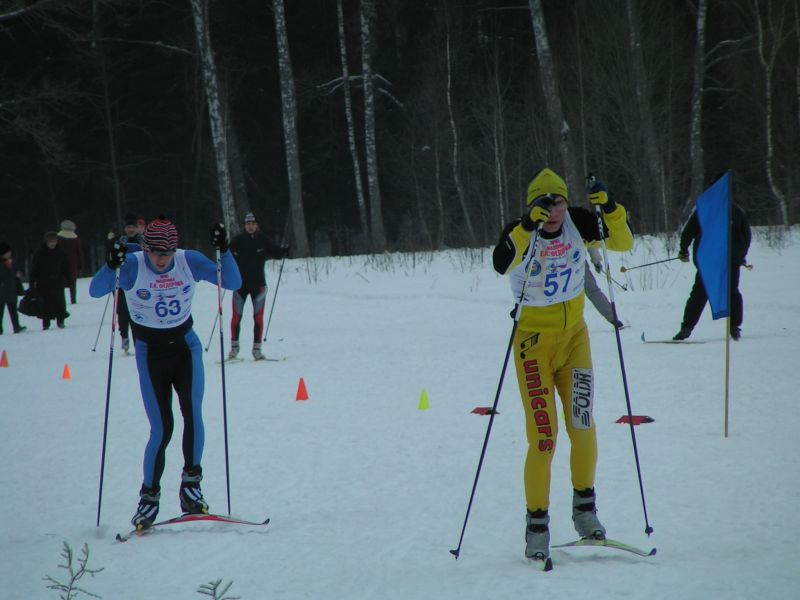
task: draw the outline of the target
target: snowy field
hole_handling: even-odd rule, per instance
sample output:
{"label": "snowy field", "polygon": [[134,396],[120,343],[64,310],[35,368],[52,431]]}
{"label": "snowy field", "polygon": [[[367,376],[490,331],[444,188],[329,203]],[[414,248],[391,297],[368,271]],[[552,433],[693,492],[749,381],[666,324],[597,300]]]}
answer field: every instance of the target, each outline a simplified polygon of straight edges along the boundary
{"label": "snowy field", "polygon": [[[522,409],[512,372],[507,375],[459,561],[447,551],[457,545],[489,417],[470,413],[475,407],[492,405],[512,323],[509,284],[492,271],[490,251],[286,261],[265,352],[282,361],[226,365],[231,512],[246,519],[273,519],[266,529],[214,524],[180,525],[120,544],[115,533],[127,531],[138,500],[142,455],[148,432],[133,358],[114,353],[101,526],[95,528],[110,338],[108,314],[93,352],[105,301],[88,297],[88,279],[79,281],[79,300],[64,330],[40,331],[40,321],[23,317],[28,332],[0,337],[10,366],[0,369],[0,501],[5,513],[0,530],[1,598],[19,600],[58,598],[42,579],[47,574],[64,581],[62,545],[66,541],[78,555],[85,542],[90,547],[89,567],[104,570],[79,585],[106,599],[191,599],[209,581],[234,582],[227,595],[248,599],[483,599],[490,598],[797,599],[800,582],[797,514],[800,503],[800,474],[795,423],[800,326],[798,288],[800,233],[796,228],[780,248],[767,246],[765,232],[758,232],[748,259],[755,267],[740,276],[746,311],[742,340],[730,344],[730,436],[724,438],[725,321],[712,321],[708,307],[692,338],[703,345],[643,344],[639,337],[669,339],[677,330],[696,269],[677,261],[622,274],[619,269],[670,256],[658,240],[639,238],[635,252],[612,256],[612,275],[629,290],[614,289],[618,312],[628,326],[620,335],[634,414],[655,419],[635,428],[652,536],[647,537],[629,427],[614,422],[627,412],[614,330],[586,303],[597,384],[595,415],[599,438],[598,509],[610,537],[659,551],[651,559],[602,548],[553,549],[554,571],[537,573],[525,560],[522,468],[526,447]],[[214,512],[227,512],[219,337],[214,332],[206,358],[204,492]],[[551,538],[554,544],[573,539],[567,438],[563,430],[553,466]],[[162,484],[161,518],[178,514],[181,421],[178,417]],[[216,287],[201,283],[194,304],[195,327],[204,345],[208,342],[216,310]],[[249,357],[252,318],[248,304],[242,328],[243,355]],[[277,276],[277,261],[268,266],[268,314]],[[295,401],[300,377],[308,387],[308,401]],[[225,346],[229,346],[229,302],[225,300]],[[418,409],[423,389],[431,408]],[[61,379],[66,364],[72,379]]]}

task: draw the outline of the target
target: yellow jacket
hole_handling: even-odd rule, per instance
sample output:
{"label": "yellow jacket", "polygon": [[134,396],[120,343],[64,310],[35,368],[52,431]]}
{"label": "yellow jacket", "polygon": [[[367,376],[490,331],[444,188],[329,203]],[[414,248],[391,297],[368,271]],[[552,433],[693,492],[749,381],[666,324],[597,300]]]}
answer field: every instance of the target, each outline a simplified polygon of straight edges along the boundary
{"label": "yellow jacket", "polygon": [[[557,331],[573,327],[582,320],[586,294],[581,294],[567,301],[547,306],[531,306],[523,305],[518,326],[521,330],[534,332]],[[494,269],[501,274],[506,274],[520,264],[524,258],[531,241],[532,233],[522,227],[518,218],[507,225],[493,253]],[[606,248],[615,251],[627,251],[633,247],[633,236],[627,223],[626,210],[618,203],[611,213],[602,212]],[[601,239],[598,230],[596,215],[587,209],[580,207],[568,207],[569,215],[580,233],[585,243],[597,242]],[[551,234],[541,231],[539,235],[545,238],[557,237],[561,231]]]}

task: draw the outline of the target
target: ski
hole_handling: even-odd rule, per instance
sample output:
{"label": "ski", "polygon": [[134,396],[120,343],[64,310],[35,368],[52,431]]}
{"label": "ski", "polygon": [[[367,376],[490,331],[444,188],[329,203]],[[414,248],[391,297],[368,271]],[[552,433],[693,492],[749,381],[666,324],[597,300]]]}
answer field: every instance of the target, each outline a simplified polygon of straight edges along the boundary
{"label": "ski", "polygon": [[641,336],[641,341],[644,343],[650,343],[673,344],[702,344],[706,342],[703,340],[677,340],[669,339],[649,340],[645,338],[645,334],[643,332]]}
{"label": "ski", "polygon": [[139,537],[147,534],[160,527],[168,525],[200,521],[225,523],[254,526],[264,526],[271,522],[269,518],[259,522],[241,519],[227,515],[222,515],[210,513],[196,514],[187,513],[179,516],[155,522],[148,527],[141,529],[134,529],[126,534],[118,533],[115,539],[119,542],[125,542],[134,537]]}
{"label": "ski", "polygon": [[584,538],[566,543],[550,546],[554,548],[579,547],[584,546],[605,547],[628,552],[641,556],[647,557],[656,555],[657,549],[653,548],[649,550],[645,550],[613,539],[602,539]]}
{"label": "ski", "polygon": [[[266,357],[259,359],[252,359],[251,363],[252,362],[260,362],[264,361],[271,362],[279,362],[286,361],[288,357],[284,356],[282,357]],[[226,359],[224,364],[228,365],[240,363],[248,361],[248,359],[238,357],[231,359]],[[215,360],[216,364],[221,364],[221,361],[216,361]]]}

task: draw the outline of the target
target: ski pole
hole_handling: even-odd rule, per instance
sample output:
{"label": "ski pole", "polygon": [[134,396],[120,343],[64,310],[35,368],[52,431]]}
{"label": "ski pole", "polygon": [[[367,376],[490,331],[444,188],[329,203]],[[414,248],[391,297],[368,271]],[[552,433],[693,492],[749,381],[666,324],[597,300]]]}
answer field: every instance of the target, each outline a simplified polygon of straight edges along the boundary
{"label": "ski pole", "polygon": [[632,267],[628,267],[622,266],[620,267],[620,271],[624,273],[625,272],[632,270],[650,266],[663,263],[668,262],[679,259],[681,257],[674,257],[665,259],[636,266]]}
{"label": "ski pole", "polygon": [[[220,315],[219,310],[216,315],[209,338],[208,342],[205,348],[204,347],[205,352],[208,352],[213,336],[218,320],[219,322]],[[224,300],[225,294],[227,290],[223,290],[222,295],[222,300]]]}
{"label": "ski pole", "polygon": [[110,299],[112,294],[108,294],[104,309],[99,326],[95,342],[92,351],[95,353],[98,342],[105,317]]}
{"label": "ski pole", "polygon": [[[627,410],[635,462],[643,509],[645,524],[645,532],[648,536],[653,532],[653,528],[649,524],[646,505],[644,489],[632,414],[632,410],[619,329],[615,327],[615,333]],[[595,205],[595,214],[597,219],[598,231],[605,264],[608,265],[608,257],[605,239],[601,209],[599,205]],[[610,274],[610,270],[606,269],[610,303],[614,320],[618,320]],[[590,173],[587,177],[587,193],[590,191],[596,180]]]}
{"label": "ski pole", "polygon": [[111,336],[109,350],[109,357],[107,377],[104,423],[102,443],[101,462],[97,510],[96,527],[99,527],[100,522],[104,474],[104,470],[106,451],[109,412],[114,346],[114,341],[116,326],[116,317],[119,291],[120,273],[120,267],[116,267],[113,294],[114,299],[112,316],[111,317]]}
{"label": "ski pole", "polygon": [[522,308],[522,304],[530,276],[530,265],[535,253],[535,249],[542,224],[540,222],[536,228],[534,239],[529,247],[528,255],[524,260],[526,267],[526,274],[518,300],[514,316],[514,320],[494,400],[490,413],[490,417],[485,436],[473,484],[468,503],[465,517],[457,547],[449,551],[457,561],[459,557],[467,524],[474,498],[492,427],[494,418],[497,412],[498,403],[513,344],[514,337],[517,329]]}
{"label": "ski pole", "polygon": [[286,255],[282,259],[279,271],[279,275],[277,279],[275,290],[266,326],[264,335],[263,342],[266,342],[269,328],[278,292],[284,266],[286,259]]}
{"label": "ski pole", "polygon": [[[230,484],[228,438],[227,415],[225,368],[224,340],[223,329],[220,325],[219,332],[220,356],[222,391],[224,442],[226,481],[227,502],[228,514],[231,514]],[[222,298],[222,272],[221,253],[219,248],[216,248],[216,255],[218,304],[218,318],[221,322],[223,309]]]}
{"label": "ski pole", "polygon": [[627,284],[622,284],[616,280],[608,274],[611,280],[611,282],[615,284],[620,287],[623,291],[627,291],[628,287],[627,288]]}
{"label": "ski pole", "polygon": [[[286,258],[284,254],[280,267],[277,281],[268,319],[263,338],[263,342],[266,342],[268,332],[275,304],[283,270]],[[287,218],[281,240],[281,249],[288,248],[286,245],[286,240],[291,219],[291,215],[287,215]],[[284,250],[286,253],[288,250]]]}

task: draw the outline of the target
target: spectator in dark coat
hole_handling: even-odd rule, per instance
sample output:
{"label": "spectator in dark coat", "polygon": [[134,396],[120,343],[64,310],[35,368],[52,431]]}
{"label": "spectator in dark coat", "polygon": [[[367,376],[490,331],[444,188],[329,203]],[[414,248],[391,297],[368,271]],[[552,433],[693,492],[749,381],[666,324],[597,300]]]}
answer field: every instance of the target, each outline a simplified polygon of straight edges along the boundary
{"label": "spectator in dark coat", "polygon": [[76,280],[80,275],[84,265],[84,259],[81,242],[76,233],[76,224],[70,220],[63,220],[60,225],[61,229],[58,233],[58,245],[67,257],[69,269],[69,277],[64,286],[70,289],[70,300],[71,304],[76,304]]}
{"label": "spectator in dark coat", "polygon": [[10,317],[12,324],[14,333],[19,333],[27,328],[20,325],[17,310],[17,297],[20,293],[22,289],[21,275],[13,261],[12,256],[12,250],[9,244],[5,242],[0,242],[0,334],[3,334],[3,320],[6,307],[8,308]]}
{"label": "spectator in dark coat", "polygon": [[64,293],[65,282],[69,280],[69,265],[67,257],[58,246],[58,236],[56,232],[47,232],[44,237],[44,242],[35,252],[33,256],[30,278],[30,283],[42,297],[43,303],[41,319],[45,330],[49,328],[51,319],[56,319],[58,328],[64,328],[65,320],[68,316]]}

